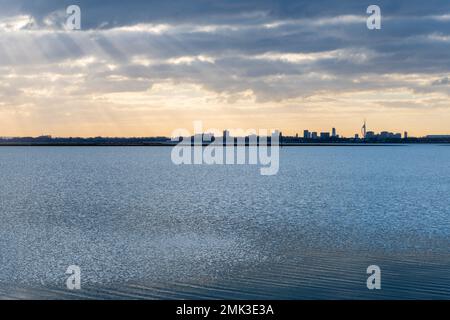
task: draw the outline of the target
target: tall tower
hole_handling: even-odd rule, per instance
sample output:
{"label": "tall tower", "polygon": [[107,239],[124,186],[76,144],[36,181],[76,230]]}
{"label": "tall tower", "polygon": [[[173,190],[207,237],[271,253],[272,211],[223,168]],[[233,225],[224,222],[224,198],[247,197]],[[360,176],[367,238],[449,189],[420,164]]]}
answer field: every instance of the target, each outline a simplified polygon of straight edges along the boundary
{"label": "tall tower", "polygon": [[362,133],[364,140],[366,137],[367,128],[366,125],[366,120],[364,120],[364,123],[362,129]]}

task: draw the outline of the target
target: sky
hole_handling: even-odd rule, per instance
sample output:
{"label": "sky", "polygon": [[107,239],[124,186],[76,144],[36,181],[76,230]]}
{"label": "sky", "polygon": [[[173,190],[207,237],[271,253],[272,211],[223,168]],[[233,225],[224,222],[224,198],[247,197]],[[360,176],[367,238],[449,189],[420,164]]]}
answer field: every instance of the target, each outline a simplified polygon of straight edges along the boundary
{"label": "sky", "polygon": [[[55,136],[168,136],[176,129],[193,130],[193,121],[202,121],[204,128],[280,129],[286,135],[302,134],[304,129],[321,132],[336,127],[339,135],[350,136],[359,133],[365,118],[369,130],[403,132],[408,131],[410,135],[450,134],[450,0],[396,0],[338,0],[310,1],[300,0],[132,1],[0,0],[0,136],[34,136],[47,134]],[[66,7],[77,4],[81,10],[81,30],[66,30]],[[368,30],[366,23],[368,6],[374,4],[381,8],[382,20],[380,30]]]}

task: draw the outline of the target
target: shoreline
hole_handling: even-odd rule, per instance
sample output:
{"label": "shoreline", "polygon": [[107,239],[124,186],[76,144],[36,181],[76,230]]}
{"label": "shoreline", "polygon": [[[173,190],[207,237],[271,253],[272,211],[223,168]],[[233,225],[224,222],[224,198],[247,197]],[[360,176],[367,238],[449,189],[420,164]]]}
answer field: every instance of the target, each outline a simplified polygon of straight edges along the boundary
{"label": "shoreline", "polygon": [[[9,144],[5,143],[0,143],[0,147],[173,147],[178,144],[162,143],[130,144],[126,143],[120,144],[112,144],[90,143],[85,144],[73,143],[74,144],[66,143],[56,143],[52,144],[46,143],[38,144],[40,143],[13,143]],[[281,147],[359,147],[386,146],[397,147],[415,145],[435,145],[450,146],[450,143],[441,143],[438,142],[434,143],[297,143],[299,144],[289,143],[280,144]],[[246,144],[245,147],[254,146],[260,146],[258,145],[250,145]],[[205,144],[201,145],[206,148],[209,144]],[[240,145],[234,144],[234,147],[241,146],[245,145]],[[265,146],[269,147],[272,145],[268,144]],[[221,147],[218,145],[214,147]],[[191,145],[192,148],[195,145]]]}

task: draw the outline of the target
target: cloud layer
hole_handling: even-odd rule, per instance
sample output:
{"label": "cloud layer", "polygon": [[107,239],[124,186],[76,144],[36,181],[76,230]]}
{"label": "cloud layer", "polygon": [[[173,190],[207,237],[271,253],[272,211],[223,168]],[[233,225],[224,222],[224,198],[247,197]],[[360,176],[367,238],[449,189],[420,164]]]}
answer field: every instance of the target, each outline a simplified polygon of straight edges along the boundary
{"label": "cloud layer", "polygon": [[[222,127],[243,122],[238,118],[252,116],[256,121],[246,122],[248,126],[272,125],[264,118],[273,117],[273,125],[294,131],[293,117],[328,126],[330,117],[347,129],[348,123],[338,118],[371,116],[385,126],[399,126],[385,120],[394,117],[407,122],[419,132],[432,128],[443,131],[449,118],[450,72],[450,3],[446,1],[378,1],[383,15],[381,30],[368,30],[366,25],[368,1],[179,1],[111,1],[105,2],[77,1],[82,11],[82,31],[64,31],[65,9],[71,1],[0,1],[0,125],[8,128],[7,133],[34,133],[38,130],[48,130],[63,134],[93,134],[97,128],[99,134],[123,134],[130,135],[164,133],[178,124],[196,118]],[[430,121],[419,126],[420,116]],[[154,130],[143,129],[144,121]]]}

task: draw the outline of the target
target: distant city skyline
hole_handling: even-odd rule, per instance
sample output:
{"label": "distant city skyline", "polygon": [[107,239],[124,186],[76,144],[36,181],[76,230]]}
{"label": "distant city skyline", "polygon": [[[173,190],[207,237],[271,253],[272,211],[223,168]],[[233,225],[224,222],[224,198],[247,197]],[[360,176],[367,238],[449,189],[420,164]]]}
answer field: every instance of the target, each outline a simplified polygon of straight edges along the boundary
{"label": "distant city skyline", "polygon": [[[266,128],[233,128],[227,127],[222,129],[212,128],[202,128],[202,133],[207,134],[211,133],[213,137],[214,135],[210,130],[214,130],[217,132],[221,131],[222,136],[241,136],[241,133],[236,134],[237,132],[250,129],[258,131],[260,129],[271,131],[277,131],[282,133],[286,136],[310,139],[319,138],[325,135],[332,138],[334,137],[351,138],[364,138],[366,134],[370,137],[378,135],[386,137],[399,137],[406,138],[410,137],[445,136],[450,136],[450,134],[440,133],[432,134],[428,133],[421,135],[411,135],[409,131],[406,130],[402,131],[397,130],[391,131],[381,129],[377,131],[369,126],[367,120],[364,120],[363,125],[360,130],[360,132],[356,132],[353,134],[348,135],[344,134],[337,128],[333,126],[330,130],[324,129],[324,128],[316,130],[310,129],[296,130],[292,133],[272,126],[270,129]],[[53,135],[49,133],[35,135],[21,136],[9,136],[0,134],[0,138],[31,137],[50,137],[48,138],[57,137],[63,138],[76,137],[86,138],[103,137],[123,137],[127,138],[140,137],[172,137],[173,131],[169,134],[147,135],[126,136],[96,135],[91,136],[75,135],[66,136],[60,135]]]}
{"label": "distant city skyline", "polygon": [[64,137],[127,136],[167,136],[177,128],[189,127],[194,120],[202,120],[207,128],[276,128],[288,135],[301,134],[304,129],[320,133],[335,127],[341,135],[350,137],[359,132],[363,119],[369,119],[371,131],[409,132],[411,136],[450,134],[450,2],[445,0],[425,3],[417,0],[378,1],[383,18],[381,30],[368,30],[366,23],[369,0],[351,0],[343,2],[328,0],[317,2],[302,0],[276,2],[269,0],[193,1],[175,0],[169,3],[138,0],[105,2],[81,0],[77,2],[81,9],[81,30],[65,31],[66,7],[74,3],[68,0],[44,0],[32,4],[24,0],[0,0],[0,136],[37,136],[45,134]]}
{"label": "distant city skyline", "polygon": [[[363,125],[359,132],[349,133],[341,131],[333,125],[329,130],[327,128],[311,129],[302,129],[284,130],[274,126],[269,126],[265,128],[236,128],[224,127],[223,129],[219,129],[205,126],[203,133],[209,133],[210,128],[211,129],[222,131],[224,136],[229,135],[233,135],[233,132],[245,130],[261,130],[278,131],[282,133],[286,136],[304,138],[319,138],[324,135],[328,135],[329,137],[356,138],[364,138],[364,129],[369,136],[380,135],[386,135],[408,137],[446,136],[446,137],[450,136],[450,131],[446,132],[426,131],[422,134],[415,135],[408,131],[395,130],[391,131],[384,129],[375,129],[369,126],[366,119],[364,120]],[[153,134],[121,135],[100,135],[102,134],[88,135],[81,134],[63,135],[53,134],[47,131],[41,132],[43,133],[23,135],[3,135],[0,128],[0,138],[41,137],[53,137],[64,138],[77,137],[84,138],[107,137],[117,138],[154,137],[171,137],[174,130],[181,128],[178,127],[170,131],[162,131],[165,133]],[[236,137],[242,134],[235,134]]]}
{"label": "distant city skyline", "polygon": [[[441,137],[450,138],[450,134],[443,133],[437,134],[412,135],[407,131],[393,131],[368,129],[365,121],[363,128],[366,127],[366,132],[363,131],[348,135],[340,133],[336,127],[332,127],[328,132],[326,129],[315,130],[305,129],[297,131],[294,133],[289,133],[278,128],[272,128],[268,131],[268,135],[272,132],[278,132],[284,136],[308,139],[314,139],[347,138],[357,138],[355,139],[371,138],[378,136],[385,138],[408,138]],[[103,136],[99,135],[91,136],[74,135],[68,136],[61,136],[49,134],[45,134],[22,136],[13,136],[1,135],[0,131],[0,139],[19,138],[29,137],[36,138],[46,138],[50,139],[55,138],[94,138],[98,137],[107,138],[138,138],[149,137],[153,138],[162,137],[170,138],[172,134],[152,135],[122,136]],[[206,135],[228,137],[228,136],[235,137],[243,136],[240,134],[236,134],[236,131],[241,131],[244,129],[230,128],[224,128],[221,135],[214,134],[208,129],[202,130],[201,134]],[[194,136],[195,134],[190,135]]]}

